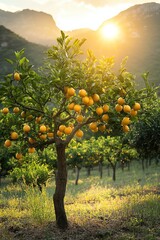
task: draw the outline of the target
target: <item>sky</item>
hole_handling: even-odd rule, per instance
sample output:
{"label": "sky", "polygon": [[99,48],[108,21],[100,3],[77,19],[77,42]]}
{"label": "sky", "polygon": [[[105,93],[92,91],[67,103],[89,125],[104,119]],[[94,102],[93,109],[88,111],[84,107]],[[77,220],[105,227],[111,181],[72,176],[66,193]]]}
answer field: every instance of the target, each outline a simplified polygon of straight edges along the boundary
{"label": "sky", "polygon": [[51,14],[56,23],[57,27],[62,30],[66,31],[70,31],[76,29],[85,28],[89,28],[95,30],[106,20],[116,15],[120,12],[136,4],[151,2],[155,2],[160,3],[160,0],[121,0],[123,1],[117,0],[0,0],[0,9],[7,11],[14,12],[19,11],[24,9],[28,9],[45,12],[46,13]]}

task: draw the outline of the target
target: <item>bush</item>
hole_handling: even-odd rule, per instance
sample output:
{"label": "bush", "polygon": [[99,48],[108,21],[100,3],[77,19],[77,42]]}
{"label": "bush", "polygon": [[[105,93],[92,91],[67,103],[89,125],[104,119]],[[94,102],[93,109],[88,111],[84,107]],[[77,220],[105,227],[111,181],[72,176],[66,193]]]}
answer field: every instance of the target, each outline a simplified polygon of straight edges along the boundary
{"label": "bush", "polygon": [[46,185],[46,183],[50,177],[51,177],[52,173],[49,168],[47,164],[42,164],[38,162],[38,157],[39,156],[35,155],[28,161],[28,156],[26,156],[23,160],[23,162],[15,167],[13,169],[10,173],[11,179],[12,177],[13,182],[16,182],[21,181],[27,185],[38,186],[41,191],[42,189],[42,185]]}

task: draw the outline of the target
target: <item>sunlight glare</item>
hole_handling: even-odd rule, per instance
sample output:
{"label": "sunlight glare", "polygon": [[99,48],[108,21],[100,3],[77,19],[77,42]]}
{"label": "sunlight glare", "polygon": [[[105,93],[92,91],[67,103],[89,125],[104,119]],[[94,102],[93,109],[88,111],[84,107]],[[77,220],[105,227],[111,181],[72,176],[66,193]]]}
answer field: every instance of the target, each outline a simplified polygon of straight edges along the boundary
{"label": "sunlight glare", "polygon": [[112,23],[109,23],[105,25],[102,29],[102,35],[107,39],[111,40],[117,38],[119,34],[119,30],[120,31],[118,26],[116,24]]}

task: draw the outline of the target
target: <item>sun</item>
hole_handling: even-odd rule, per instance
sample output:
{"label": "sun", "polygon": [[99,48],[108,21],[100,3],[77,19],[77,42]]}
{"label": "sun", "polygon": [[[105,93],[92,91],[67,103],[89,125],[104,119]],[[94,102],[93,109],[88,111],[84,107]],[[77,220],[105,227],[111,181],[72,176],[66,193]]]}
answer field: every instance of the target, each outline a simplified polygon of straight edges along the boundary
{"label": "sun", "polygon": [[120,32],[120,30],[118,26],[119,25],[117,25],[114,23],[110,23],[106,24],[104,27],[103,25],[101,32],[102,30],[102,34],[106,39],[111,40],[112,40],[118,37]]}

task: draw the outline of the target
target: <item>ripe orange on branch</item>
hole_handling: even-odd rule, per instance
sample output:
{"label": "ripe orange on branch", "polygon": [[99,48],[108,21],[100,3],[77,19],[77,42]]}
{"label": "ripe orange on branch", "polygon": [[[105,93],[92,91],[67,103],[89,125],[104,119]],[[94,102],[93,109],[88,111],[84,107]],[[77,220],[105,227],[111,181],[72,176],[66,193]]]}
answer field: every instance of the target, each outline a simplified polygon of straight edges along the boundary
{"label": "ripe orange on branch", "polygon": [[123,105],[125,103],[125,99],[124,99],[121,97],[119,97],[117,101],[119,103],[117,104]]}
{"label": "ripe orange on branch", "polygon": [[97,127],[97,123],[95,122],[93,122],[89,124],[89,128],[92,130],[95,130]]}
{"label": "ripe orange on branch", "polygon": [[13,113],[18,113],[20,111],[19,107],[14,107],[13,109]]}
{"label": "ripe orange on branch", "polygon": [[97,102],[101,99],[100,98],[98,94],[93,94],[93,96],[92,97],[94,102]]}
{"label": "ripe orange on branch", "polygon": [[7,139],[4,144],[5,147],[10,147],[12,143],[11,142],[9,139]]}
{"label": "ripe orange on branch", "polygon": [[75,135],[80,138],[83,137],[84,134],[82,130],[79,129],[79,131],[78,129]]}
{"label": "ripe orange on branch", "polygon": [[25,124],[23,128],[23,131],[27,133],[29,132],[31,128],[30,127],[29,125]]}
{"label": "ripe orange on branch", "polygon": [[72,88],[68,88],[67,91],[67,95],[70,96],[74,96],[75,92],[75,89],[71,87]]}
{"label": "ripe orange on branch", "polygon": [[121,122],[122,126],[130,124],[131,122],[129,117],[124,117]]}
{"label": "ripe orange on branch", "polygon": [[16,153],[16,157],[18,160],[22,159],[23,156],[22,153]]}
{"label": "ripe orange on branch", "polygon": [[136,102],[133,107],[134,110],[137,111],[141,109],[141,108],[140,104]]}
{"label": "ripe orange on branch", "polygon": [[75,105],[74,106],[74,111],[79,112],[81,112],[81,106],[77,104]]}
{"label": "ripe orange on branch", "polygon": [[18,139],[18,133],[16,132],[11,132],[11,139],[15,140]]}
{"label": "ripe orange on branch", "polygon": [[123,108],[122,105],[118,104],[116,104],[115,109],[117,112],[121,112]]}
{"label": "ripe orange on branch", "polygon": [[128,105],[124,105],[123,107],[123,111],[127,113],[129,113],[131,111],[131,107]]}
{"label": "ripe orange on branch", "polygon": [[14,80],[18,81],[21,80],[20,74],[17,72],[15,72],[14,75]]}
{"label": "ripe orange on branch", "polygon": [[64,132],[65,134],[69,135],[72,131],[72,127],[68,126],[70,127],[65,127]]}
{"label": "ripe orange on branch", "polygon": [[89,102],[89,97],[86,96],[82,98],[82,101],[86,106]]}
{"label": "ripe orange on branch", "polygon": [[45,125],[41,125],[39,129],[40,132],[43,133],[47,131],[47,127]]}
{"label": "ripe orange on branch", "polygon": [[96,112],[98,115],[102,115],[103,111],[103,108],[102,107],[98,107],[96,108]]}
{"label": "ripe orange on branch", "polygon": [[102,121],[103,121],[107,122],[109,119],[109,115],[108,114],[104,114],[102,117]]}
{"label": "ripe orange on branch", "polygon": [[125,132],[129,132],[129,130],[130,130],[128,125],[123,125],[123,131]]}
{"label": "ripe orange on branch", "polygon": [[28,150],[29,153],[34,153],[35,152],[35,148],[34,147],[30,147]]}
{"label": "ripe orange on branch", "polygon": [[75,105],[73,102],[69,104],[68,107],[69,110],[73,110],[74,109],[74,105]]}
{"label": "ripe orange on branch", "polygon": [[83,123],[84,117],[82,115],[78,115],[76,118],[77,122],[81,123],[82,121]]}
{"label": "ripe orange on branch", "polygon": [[136,116],[137,115],[137,111],[133,109],[131,109],[130,114],[132,116]]}
{"label": "ripe orange on branch", "polygon": [[8,114],[9,113],[9,109],[5,107],[5,108],[2,109],[2,113],[4,114]]}
{"label": "ripe orange on branch", "polygon": [[109,105],[105,104],[104,106],[103,104],[103,112],[105,113],[109,111]]}
{"label": "ripe orange on branch", "polygon": [[64,132],[65,128],[65,125],[60,125],[59,127],[59,131]]}
{"label": "ripe orange on branch", "polygon": [[87,96],[87,93],[85,89],[80,89],[79,91],[79,95],[80,97],[84,97]]}

